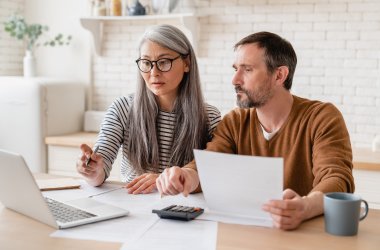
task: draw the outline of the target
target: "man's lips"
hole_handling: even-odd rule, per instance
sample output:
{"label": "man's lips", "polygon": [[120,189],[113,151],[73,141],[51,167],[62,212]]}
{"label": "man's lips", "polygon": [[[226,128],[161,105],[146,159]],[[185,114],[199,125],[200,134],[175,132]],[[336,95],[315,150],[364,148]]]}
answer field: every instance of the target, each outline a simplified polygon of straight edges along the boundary
{"label": "man's lips", "polygon": [[245,90],[239,87],[236,87],[235,90],[236,94],[238,94],[247,93],[244,91]]}

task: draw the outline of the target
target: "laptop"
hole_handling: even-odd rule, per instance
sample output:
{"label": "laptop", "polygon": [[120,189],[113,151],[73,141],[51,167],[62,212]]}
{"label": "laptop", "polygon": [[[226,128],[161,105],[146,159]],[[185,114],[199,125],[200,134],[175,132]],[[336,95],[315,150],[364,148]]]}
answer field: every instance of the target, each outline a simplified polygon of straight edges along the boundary
{"label": "laptop", "polygon": [[262,211],[262,205],[270,199],[282,199],[283,181],[283,159],[275,157],[263,157],[231,154],[214,152],[194,149],[194,154],[201,185],[207,208],[200,219],[212,220],[235,224],[256,225],[270,227],[272,226],[272,219],[268,212]]}
{"label": "laptop", "polygon": [[62,229],[114,218],[128,215],[128,211],[124,209],[94,200],[90,198],[84,198],[70,201],[60,202],[43,196],[34,178],[25,161],[21,155],[14,153],[0,150],[0,200],[3,205],[8,208],[37,220],[58,229]]}

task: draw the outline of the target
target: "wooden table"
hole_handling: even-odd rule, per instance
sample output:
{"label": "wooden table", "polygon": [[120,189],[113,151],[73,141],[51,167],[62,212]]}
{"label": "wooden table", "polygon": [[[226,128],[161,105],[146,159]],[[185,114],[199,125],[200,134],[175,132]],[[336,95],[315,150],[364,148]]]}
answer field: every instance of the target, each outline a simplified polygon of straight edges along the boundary
{"label": "wooden table", "polygon": [[[340,249],[349,250],[359,249],[370,250],[378,250],[380,246],[380,210],[370,210],[367,218],[360,222],[358,235],[350,237],[342,237],[330,235],[324,232],[324,223],[323,216],[318,217],[303,223],[297,230],[291,231],[283,231],[271,228],[227,224],[219,223],[218,229],[217,250],[269,249],[293,249],[297,250],[312,249],[332,249],[336,250]],[[11,249],[37,249],[41,250],[62,249],[120,249],[122,244],[118,243],[103,242],[49,237],[49,235],[55,231],[55,229],[39,222],[5,208],[0,203],[0,249],[4,250]]]}

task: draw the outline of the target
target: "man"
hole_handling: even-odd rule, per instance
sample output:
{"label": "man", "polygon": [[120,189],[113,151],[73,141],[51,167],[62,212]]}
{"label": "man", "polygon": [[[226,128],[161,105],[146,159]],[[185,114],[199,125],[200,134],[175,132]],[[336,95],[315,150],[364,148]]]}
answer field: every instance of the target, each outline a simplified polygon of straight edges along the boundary
{"label": "man", "polygon": [[[349,136],[342,114],[332,104],[304,99],[291,94],[290,91],[297,61],[295,51],[289,42],[275,34],[267,32],[259,32],[244,38],[235,45],[236,58],[233,67],[235,71],[232,81],[237,94],[237,103],[240,108],[234,110],[226,115],[215,131],[212,141],[207,144],[206,150],[236,154],[284,158],[284,185],[283,200],[272,200],[263,205],[263,209],[271,214],[276,228],[287,230],[296,229],[303,221],[323,213],[323,193],[335,191],[348,192],[354,192],[354,182],[352,174],[352,153]],[[157,187],[160,193],[172,195],[182,193],[186,196],[191,192],[201,191],[194,161],[181,168],[175,167],[165,170],[156,181]]]}

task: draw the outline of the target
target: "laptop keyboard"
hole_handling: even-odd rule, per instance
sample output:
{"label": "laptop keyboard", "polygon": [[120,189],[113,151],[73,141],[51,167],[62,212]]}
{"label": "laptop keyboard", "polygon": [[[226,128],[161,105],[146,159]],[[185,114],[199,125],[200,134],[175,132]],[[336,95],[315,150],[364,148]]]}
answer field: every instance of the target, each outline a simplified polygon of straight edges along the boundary
{"label": "laptop keyboard", "polygon": [[75,221],[88,218],[95,217],[97,216],[77,208],[68,205],[52,199],[45,197],[46,203],[47,201],[48,206],[56,220],[62,223]]}

